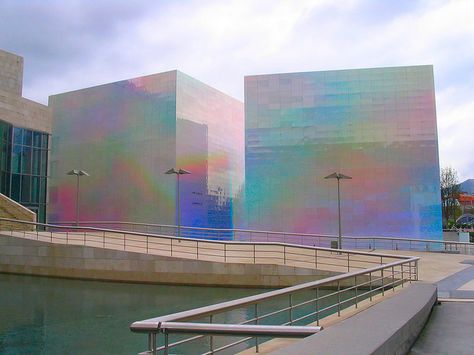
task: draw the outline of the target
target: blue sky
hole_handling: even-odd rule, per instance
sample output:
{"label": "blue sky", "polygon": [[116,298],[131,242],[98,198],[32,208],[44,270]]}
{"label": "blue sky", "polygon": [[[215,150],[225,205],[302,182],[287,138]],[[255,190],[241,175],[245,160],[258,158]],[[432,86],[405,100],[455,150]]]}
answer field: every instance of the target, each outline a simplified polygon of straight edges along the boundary
{"label": "blue sky", "polygon": [[50,0],[0,0],[0,48],[23,56],[25,60],[24,96],[46,104],[49,95],[162,71],[178,69],[242,100],[244,75],[285,72],[428,64],[434,64],[441,167],[451,165],[458,171],[460,180],[474,177],[474,0],[443,1],[439,0],[412,1],[368,0],[306,0],[292,1],[262,0],[140,1],[98,0],[94,1]]}

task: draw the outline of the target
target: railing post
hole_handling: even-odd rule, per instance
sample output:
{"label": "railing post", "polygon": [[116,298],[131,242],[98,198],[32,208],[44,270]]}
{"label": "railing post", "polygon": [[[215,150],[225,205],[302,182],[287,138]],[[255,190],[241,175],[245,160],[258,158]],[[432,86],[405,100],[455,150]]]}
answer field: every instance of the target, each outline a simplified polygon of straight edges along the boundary
{"label": "railing post", "polygon": [[392,266],[392,291],[395,292],[395,277],[394,266]]}
{"label": "railing post", "polygon": [[146,235],[146,251],[148,255],[149,253],[149,237],[150,236]]}
{"label": "railing post", "polygon": [[[214,342],[213,337],[214,336],[210,335],[209,342],[209,349],[211,354],[215,353],[214,352]],[[211,314],[209,317],[209,321],[212,325],[213,321],[213,317]]]}
{"label": "railing post", "polygon": [[[254,313],[255,323],[257,326],[258,322],[258,304],[255,304],[254,309]],[[255,338],[255,343],[256,353],[260,352],[259,351],[259,343],[257,335]]]}
{"label": "railing post", "polygon": [[227,262],[227,250],[226,252],[227,247],[227,243],[224,243],[224,262]]}
{"label": "railing post", "polygon": [[369,272],[369,293],[370,301],[372,301],[372,274],[373,273]]}
{"label": "railing post", "polygon": [[171,237],[170,242],[170,256],[173,256],[173,240]]}
{"label": "railing post", "polygon": [[337,283],[338,293],[338,316],[340,316],[341,306],[340,288],[340,281],[339,279]]}
{"label": "railing post", "polygon": [[404,286],[404,264],[399,265],[401,266],[402,281],[401,285],[403,289]]}
{"label": "railing post", "polygon": [[419,267],[418,263],[419,265],[418,261],[420,260],[416,260],[415,263],[415,271],[416,269],[415,281],[418,281],[419,273]]}
{"label": "railing post", "polygon": [[384,270],[382,267],[381,272],[381,280],[382,286],[381,284],[382,288],[382,296],[384,296]]}
{"label": "railing post", "polygon": [[[199,241],[196,241],[196,260],[199,260]],[[225,258],[225,244],[224,246],[224,260]]]}
{"label": "railing post", "polygon": [[256,264],[256,244],[253,244],[253,254],[254,264]]}
{"label": "railing post", "polygon": [[318,249],[315,249],[315,269],[317,269],[318,265]]}
{"label": "railing post", "polygon": [[320,313],[319,296],[319,288],[316,288],[316,316],[317,324],[319,327],[320,321],[320,316],[319,311]]}
{"label": "railing post", "polygon": [[350,272],[350,253],[347,253],[347,272]]}
{"label": "railing post", "polygon": [[354,278],[355,294],[355,307],[357,310],[358,306],[358,289],[357,280],[357,276],[356,274]]}
{"label": "railing post", "polygon": [[292,325],[293,323],[293,301],[292,294],[289,294],[289,324]]}
{"label": "railing post", "polygon": [[409,281],[411,284],[412,280],[412,262],[410,262],[409,265]]}
{"label": "railing post", "polygon": [[[157,333],[152,333],[151,351],[153,355],[157,355],[157,341],[156,336],[157,338]],[[167,351],[167,349],[164,350]]]}
{"label": "railing post", "polygon": [[[169,331],[165,330],[165,355],[168,355],[169,351],[168,348],[169,340],[168,336],[168,332]],[[157,354],[156,350],[155,350],[154,354]],[[156,347],[154,348],[156,349]]]}
{"label": "railing post", "polygon": [[284,265],[286,265],[286,247],[284,244],[283,249],[283,253]]}

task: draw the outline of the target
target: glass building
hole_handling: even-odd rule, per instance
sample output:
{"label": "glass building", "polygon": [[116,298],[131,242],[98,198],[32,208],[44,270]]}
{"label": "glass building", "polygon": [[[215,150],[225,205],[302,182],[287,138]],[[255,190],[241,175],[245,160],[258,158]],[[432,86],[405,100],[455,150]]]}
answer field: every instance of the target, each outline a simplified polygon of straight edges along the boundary
{"label": "glass building", "polygon": [[49,101],[53,117],[49,222],[74,221],[75,215],[76,179],[65,174],[73,168],[89,172],[90,176],[80,178],[79,219],[83,221],[126,221],[168,224],[177,224],[176,197],[176,176],[163,174],[170,168],[182,168],[192,173],[180,177],[181,224],[189,226],[233,227],[233,199],[242,188],[244,176],[244,124],[242,103],[178,71],[171,71],[51,96]]}
{"label": "glass building", "polygon": [[341,180],[341,200],[342,234],[356,236],[391,236],[436,239],[442,238],[438,150],[434,87],[432,66],[399,67],[249,76],[245,78],[246,155],[245,178],[245,210],[241,219],[244,228],[329,234],[338,234],[337,181],[323,178],[335,171],[351,176],[352,180]]}
{"label": "glass building", "polygon": [[0,144],[2,154],[0,160],[0,192],[25,206],[37,214],[37,221],[45,222],[46,210],[46,196],[48,156],[48,144],[49,134],[17,127],[0,120]]}
{"label": "glass building", "polygon": [[12,199],[35,212],[37,221],[46,222],[47,190],[49,142],[49,134],[51,130],[51,117],[49,108],[45,106],[22,97],[23,69],[23,58],[14,54],[0,50],[0,182],[0,193]]}

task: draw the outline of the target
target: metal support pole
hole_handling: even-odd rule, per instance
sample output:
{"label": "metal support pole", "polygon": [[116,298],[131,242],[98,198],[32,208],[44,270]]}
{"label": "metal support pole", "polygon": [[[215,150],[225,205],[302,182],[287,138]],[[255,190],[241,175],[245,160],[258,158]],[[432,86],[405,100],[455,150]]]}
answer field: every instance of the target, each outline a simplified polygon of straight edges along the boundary
{"label": "metal support pole", "polygon": [[338,245],[339,249],[342,249],[342,243],[341,224],[341,217],[340,198],[340,180],[341,179],[337,178],[337,183],[338,201],[338,241]]}
{"label": "metal support pole", "polygon": [[178,216],[177,220],[178,224],[177,232],[177,236],[180,237],[180,227],[181,219],[180,202],[180,173],[176,174],[177,178],[177,210]]}
{"label": "metal support pole", "polygon": [[76,187],[76,226],[79,226],[79,175],[76,175],[76,182],[77,180]]}

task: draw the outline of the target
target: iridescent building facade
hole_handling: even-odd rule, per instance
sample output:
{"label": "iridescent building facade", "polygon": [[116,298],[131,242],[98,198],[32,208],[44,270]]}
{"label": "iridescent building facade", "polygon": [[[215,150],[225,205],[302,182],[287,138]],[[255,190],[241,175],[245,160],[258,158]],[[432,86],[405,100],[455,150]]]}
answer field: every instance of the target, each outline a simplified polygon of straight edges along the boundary
{"label": "iridescent building facade", "polygon": [[181,225],[193,226],[233,227],[233,199],[242,189],[244,174],[244,124],[242,103],[178,71],[171,71],[52,96],[49,103],[53,113],[53,135],[52,140],[49,221],[72,221],[75,217],[76,178],[65,174],[73,168],[89,172],[90,176],[80,178],[80,220],[92,221],[105,220],[169,224],[177,223],[176,198],[176,176],[163,174],[170,168],[180,168],[188,170],[192,174],[181,176],[180,185]]}
{"label": "iridescent building facade", "polygon": [[246,152],[246,166],[245,211],[242,221],[244,228],[328,234],[337,234],[337,180],[324,180],[325,176],[337,172],[352,176],[352,180],[341,181],[341,208],[343,235],[362,236],[396,236],[417,238],[442,239],[438,150],[435,99],[432,66],[401,67],[249,76],[245,78]]}

